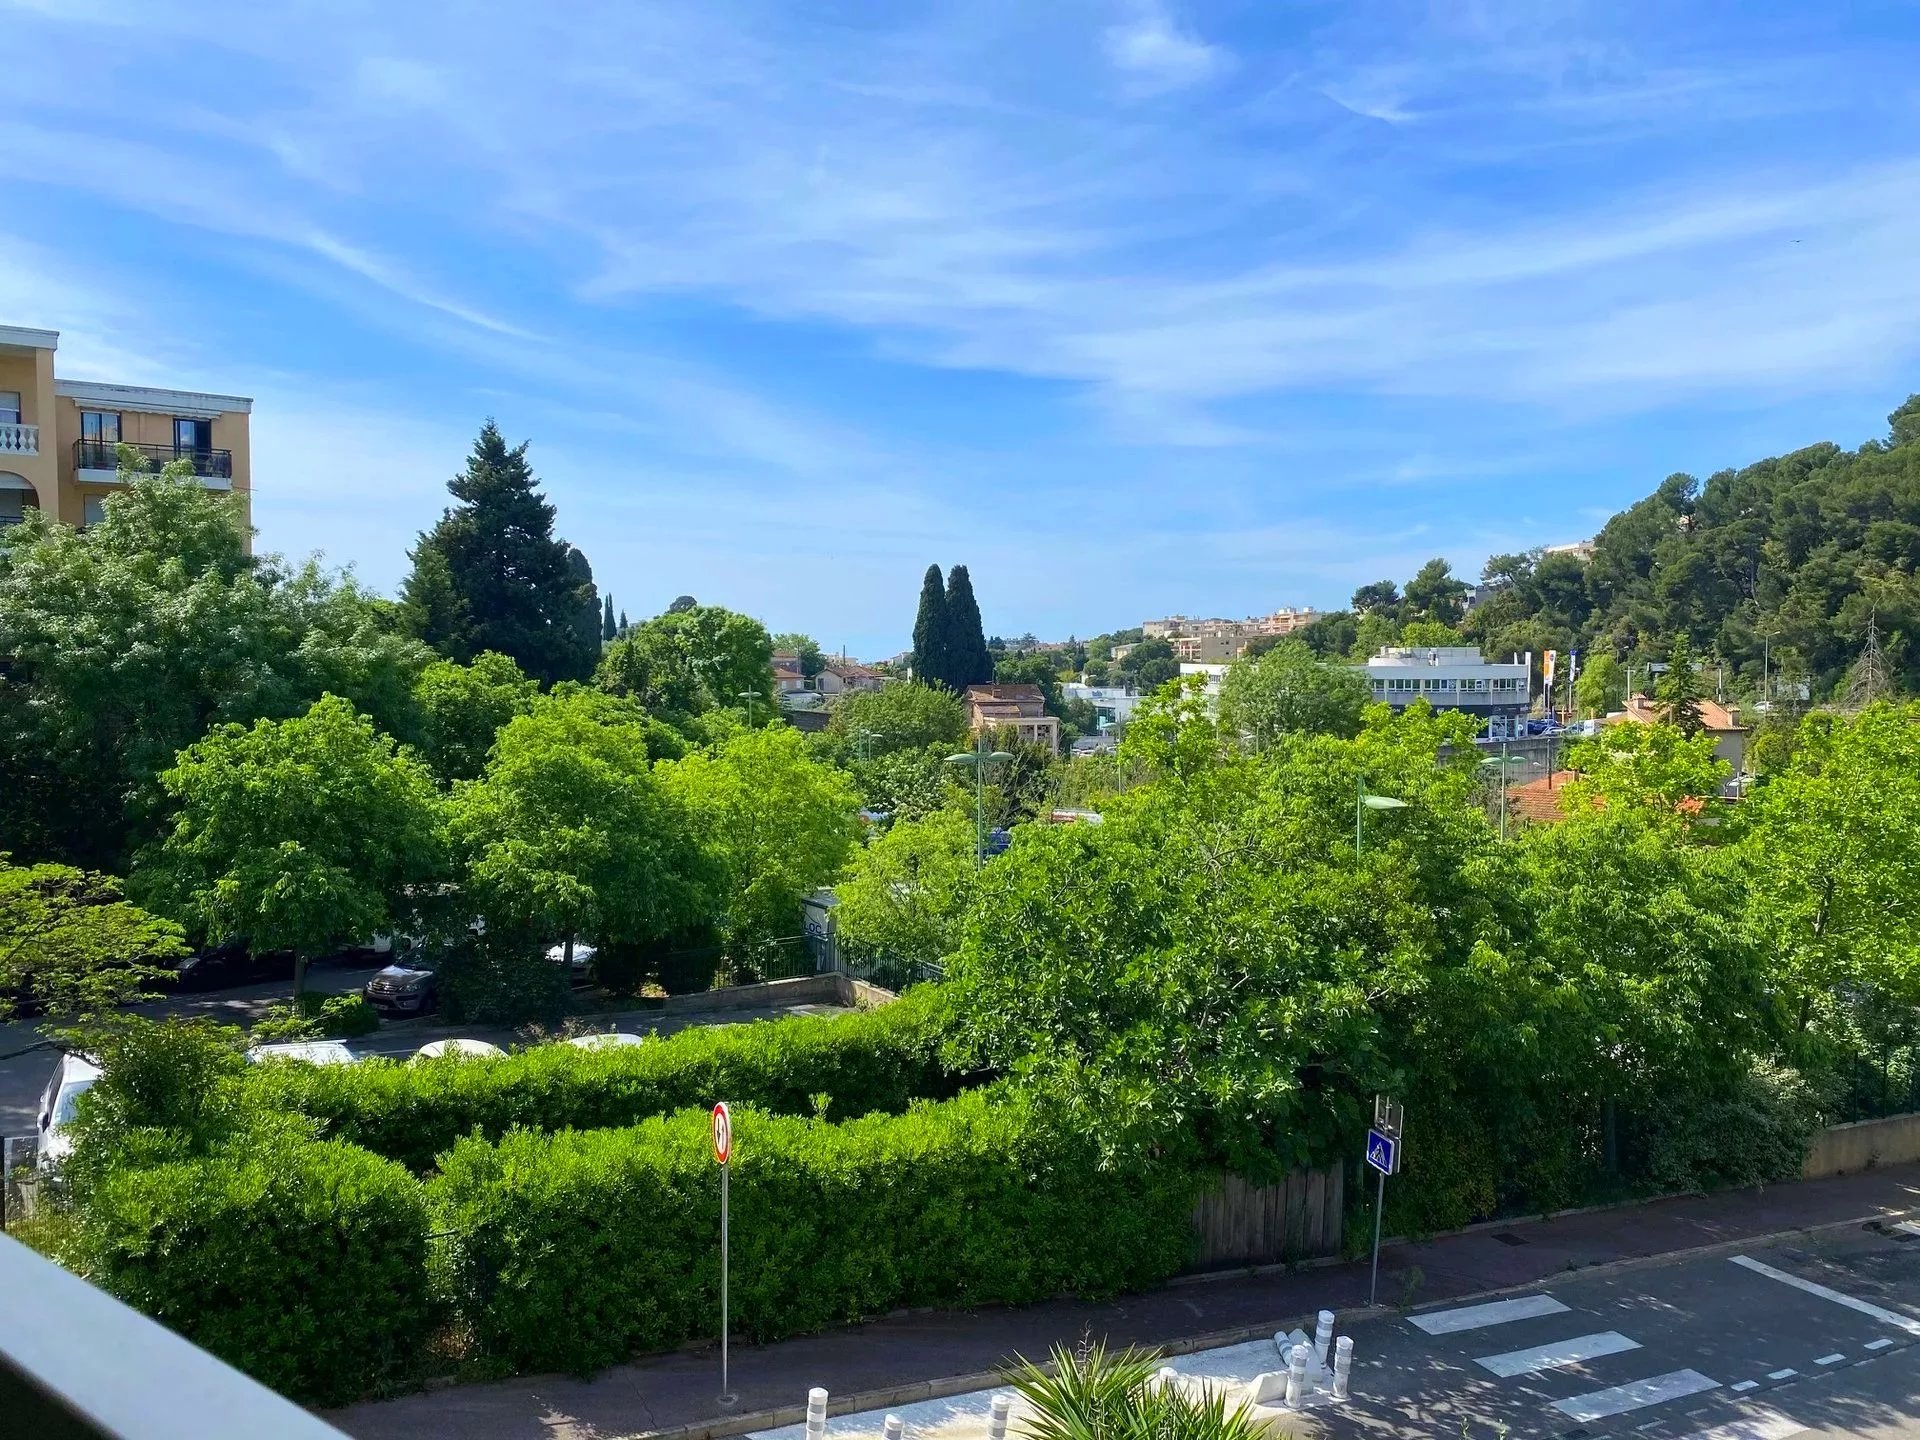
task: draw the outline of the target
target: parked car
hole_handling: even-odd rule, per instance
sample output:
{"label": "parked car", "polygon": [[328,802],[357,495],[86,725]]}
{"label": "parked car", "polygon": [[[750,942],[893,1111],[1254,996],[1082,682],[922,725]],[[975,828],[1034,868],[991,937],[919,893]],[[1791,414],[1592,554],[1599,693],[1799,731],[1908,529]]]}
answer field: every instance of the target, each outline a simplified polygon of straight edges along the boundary
{"label": "parked car", "polygon": [[575,982],[582,982],[588,977],[597,949],[595,945],[577,939],[573,944],[571,961],[569,963],[565,941],[547,948],[546,957],[554,965],[565,965],[569,967],[569,979]]}
{"label": "parked car", "polygon": [[233,940],[187,956],[174,966],[175,988],[181,991],[204,991],[272,980],[290,979],[294,971],[294,955],[289,951],[254,952],[244,940]]}
{"label": "parked car", "polygon": [[402,1015],[424,1014],[436,1008],[439,1002],[439,979],[436,959],[425,948],[415,948],[395,958],[372,976],[363,988],[363,998],[381,1012]]}
{"label": "parked car", "polygon": [[94,1062],[80,1055],[64,1053],[42,1096],[38,1119],[39,1132],[37,1162],[42,1168],[53,1168],[71,1152],[73,1143],[70,1128],[74,1119],[77,1099],[100,1078],[102,1071]]}
{"label": "parked car", "polygon": [[564,1043],[585,1050],[600,1050],[647,1044],[646,1037],[622,1032],[602,1032],[571,1037]]}
{"label": "parked car", "polygon": [[252,1047],[248,1052],[248,1060],[255,1062],[281,1060],[323,1066],[355,1064],[359,1060],[343,1042],[336,1040],[273,1043]]}
{"label": "parked car", "polygon": [[500,1047],[484,1041],[465,1038],[454,1038],[430,1042],[419,1049],[412,1058],[414,1062],[450,1057],[462,1059],[486,1059],[503,1057],[506,1052]]}

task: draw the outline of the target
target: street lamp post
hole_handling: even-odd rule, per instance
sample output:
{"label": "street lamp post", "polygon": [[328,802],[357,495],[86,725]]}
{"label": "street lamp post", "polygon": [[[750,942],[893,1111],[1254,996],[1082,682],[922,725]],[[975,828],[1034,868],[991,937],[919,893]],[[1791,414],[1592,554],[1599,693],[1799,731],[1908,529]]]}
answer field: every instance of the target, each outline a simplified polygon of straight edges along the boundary
{"label": "street lamp post", "polygon": [[1362,853],[1363,839],[1363,821],[1365,810],[1390,810],[1407,808],[1407,802],[1399,799],[1366,793],[1364,773],[1356,776],[1355,847],[1356,858]]}
{"label": "street lamp post", "polygon": [[1500,810],[1499,831],[1500,839],[1504,841],[1507,837],[1508,815],[1508,784],[1510,767],[1517,766],[1527,768],[1530,762],[1520,757],[1509,757],[1507,740],[1502,740],[1500,757],[1480,761],[1482,768],[1498,768],[1500,775]]}
{"label": "street lamp post", "polygon": [[855,732],[856,747],[862,762],[871,761],[871,741],[878,736],[878,732],[868,728],[863,727]]}
{"label": "street lamp post", "polygon": [[751,690],[744,690],[737,693],[737,698],[742,698],[746,703],[747,726],[749,729],[753,728],[753,704],[755,700],[762,697],[762,692]]}
{"label": "street lamp post", "polygon": [[971,767],[975,777],[976,803],[976,869],[984,865],[985,829],[984,824],[984,773],[987,763],[1004,763],[1012,760],[1014,755],[1004,751],[986,751],[985,746],[985,735],[982,731],[973,752],[955,754],[946,757],[947,763]]}

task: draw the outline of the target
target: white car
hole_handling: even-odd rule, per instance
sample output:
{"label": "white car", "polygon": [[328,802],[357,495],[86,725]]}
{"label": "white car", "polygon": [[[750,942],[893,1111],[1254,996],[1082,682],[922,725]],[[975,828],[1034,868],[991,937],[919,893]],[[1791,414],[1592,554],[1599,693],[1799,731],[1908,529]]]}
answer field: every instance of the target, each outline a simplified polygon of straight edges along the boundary
{"label": "white car", "polygon": [[647,1044],[646,1037],[622,1032],[604,1032],[579,1035],[569,1038],[565,1043],[578,1048],[591,1051]]}
{"label": "white car", "polygon": [[[570,978],[580,979],[587,976],[598,947],[584,941],[574,941],[570,968]],[[554,965],[568,965],[566,946],[563,942],[547,948],[546,957]]]}
{"label": "white car", "polygon": [[41,1167],[52,1167],[72,1152],[73,1144],[70,1128],[74,1119],[77,1099],[99,1079],[102,1073],[98,1065],[83,1057],[69,1053],[63,1055],[43,1094],[38,1119],[39,1136],[37,1160]]}
{"label": "white car", "polygon": [[255,1062],[283,1060],[323,1066],[355,1064],[358,1059],[344,1043],[336,1040],[274,1043],[252,1047],[248,1052],[248,1060]]}
{"label": "white car", "polygon": [[504,1057],[505,1051],[500,1047],[481,1040],[462,1038],[453,1038],[430,1042],[419,1049],[412,1058],[413,1062],[448,1057],[467,1059],[481,1059]]}

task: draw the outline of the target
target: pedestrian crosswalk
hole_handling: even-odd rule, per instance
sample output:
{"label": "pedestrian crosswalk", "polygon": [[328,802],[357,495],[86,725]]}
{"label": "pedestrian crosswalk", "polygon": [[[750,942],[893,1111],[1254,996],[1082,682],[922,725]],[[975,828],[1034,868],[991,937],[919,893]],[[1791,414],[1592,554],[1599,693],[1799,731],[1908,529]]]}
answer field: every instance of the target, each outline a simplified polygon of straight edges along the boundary
{"label": "pedestrian crosswalk", "polygon": [[1542,1316],[1566,1313],[1570,1308],[1550,1295],[1538,1294],[1452,1308],[1408,1317],[1412,1324],[1431,1335],[1445,1335]]}
{"label": "pedestrian crosswalk", "polygon": [[1640,1348],[1637,1342],[1613,1330],[1575,1337],[1571,1339],[1475,1359],[1476,1363],[1497,1376],[1508,1377],[1577,1365],[1591,1359]]}

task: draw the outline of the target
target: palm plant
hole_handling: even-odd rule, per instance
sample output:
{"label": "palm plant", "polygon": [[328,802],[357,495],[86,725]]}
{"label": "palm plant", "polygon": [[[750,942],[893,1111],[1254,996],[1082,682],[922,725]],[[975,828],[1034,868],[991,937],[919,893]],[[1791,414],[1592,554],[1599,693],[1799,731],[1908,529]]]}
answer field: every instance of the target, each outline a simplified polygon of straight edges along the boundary
{"label": "palm plant", "polygon": [[1007,1377],[1034,1412],[1023,1426],[1029,1440],[1264,1440],[1264,1429],[1238,1407],[1229,1410],[1224,1392],[1192,1394],[1178,1386],[1151,1384],[1157,1368],[1154,1358],[1132,1349],[1110,1354],[1104,1345],[1088,1343],[1076,1349],[1055,1346],[1048,1367],[1021,1359]]}

